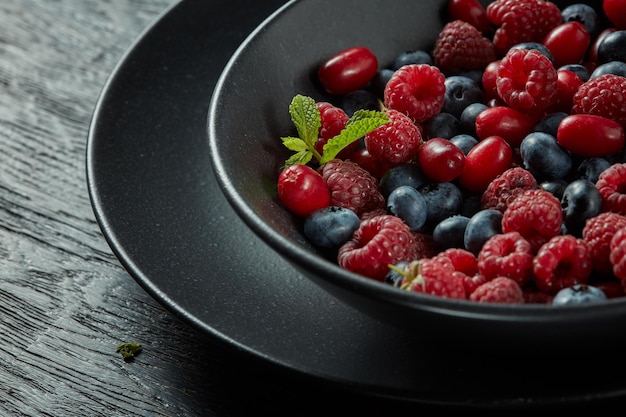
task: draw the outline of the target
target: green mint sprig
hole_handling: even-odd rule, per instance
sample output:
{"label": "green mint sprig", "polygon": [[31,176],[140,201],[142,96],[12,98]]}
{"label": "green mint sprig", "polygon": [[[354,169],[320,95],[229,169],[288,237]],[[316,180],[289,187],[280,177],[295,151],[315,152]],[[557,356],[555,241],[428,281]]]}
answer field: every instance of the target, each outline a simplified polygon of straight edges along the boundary
{"label": "green mint sprig", "polygon": [[379,127],[389,122],[388,114],[380,111],[366,110],[357,110],[348,121],[346,127],[336,136],[330,139],[324,146],[321,155],[315,148],[321,123],[321,117],[314,98],[296,94],[289,107],[289,113],[298,133],[298,137],[281,137],[282,142],[287,148],[295,153],[285,161],[285,167],[296,164],[308,164],[314,157],[319,163],[323,164],[335,158],[340,151],[350,144]]}

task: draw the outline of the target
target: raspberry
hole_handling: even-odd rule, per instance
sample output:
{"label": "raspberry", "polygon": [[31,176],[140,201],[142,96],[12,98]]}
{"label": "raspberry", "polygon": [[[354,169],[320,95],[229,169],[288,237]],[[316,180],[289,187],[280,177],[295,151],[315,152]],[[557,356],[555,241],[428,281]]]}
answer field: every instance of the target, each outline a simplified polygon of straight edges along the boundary
{"label": "raspberry", "polygon": [[[319,129],[319,136],[315,146],[316,150],[321,154],[323,153],[323,146],[332,138],[339,134],[346,126],[349,117],[344,110],[327,102],[317,102],[316,105],[320,113],[321,125]],[[356,141],[346,147],[336,156],[340,159],[345,159],[355,150],[358,145]]]}
{"label": "raspberry", "polygon": [[337,258],[339,266],[345,269],[382,282],[389,269],[388,264],[394,264],[404,261],[412,261],[415,257],[415,244],[413,235],[406,224],[400,219],[391,215],[381,215],[363,221],[353,235],[351,239],[339,248]]}
{"label": "raspberry", "polygon": [[[479,273],[477,260],[473,253],[461,248],[449,248],[433,257],[432,259],[446,263],[451,263],[456,275],[462,279],[466,294],[468,295],[474,292],[477,287],[488,280],[483,275]],[[447,262],[442,260],[445,258]]]}
{"label": "raspberry", "polygon": [[536,189],[538,185],[534,176],[526,169],[519,167],[514,167],[507,170],[491,182],[481,197],[481,207],[484,209],[493,209],[498,210],[503,213],[511,202],[519,195],[527,190]]}
{"label": "raspberry", "polygon": [[528,190],[519,195],[516,199],[511,202],[503,214],[502,223],[503,234],[514,231],[518,232],[530,243],[534,254],[545,243],[551,238],[560,233],[563,221],[563,217],[560,202],[556,197],[549,192],[540,188],[533,190]]}
{"label": "raspberry", "polygon": [[379,189],[378,181],[370,174],[356,163],[345,160],[335,159],[326,163],[319,168],[320,173],[331,191],[331,200],[330,205],[352,209],[359,217],[362,213],[384,207],[385,201]]}
{"label": "raspberry", "polygon": [[466,294],[462,279],[454,270],[440,261],[432,259],[424,259],[411,262],[404,270],[406,275],[401,287],[409,291],[434,295],[446,298],[459,299],[466,299]]}
{"label": "raspberry", "polygon": [[590,248],[591,258],[594,270],[605,273],[612,273],[613,269],[610,260],[610,243],[612,238],[619,229],[626,227],[626,217],[618,213],[608,212],[604,212],[596,216],[588,219],[582,231],[582,238],[586,241]]}
{"label": "raspberry", "polygon": [[581,85],[573,97],[572,113],[581,114],[591,114],[608,118],[626,127],[626,77],[613,74],[605,74],[598,77],[590,79]]}
{"label": "raspberry", "polygon": [[535,284],[539,290],[551,294],[555,294],[560,290],[574,285],[587,283],[592,271],[592,266],[590,249],[586,242],[582,239],[577,238],[572,235],[562,235],[554,237],[541,247],[533,261],[533,272],[535,276]]}
{"label": "raspberry", "polygon": [[422,136],[420,130],[409,116],[396,110],[390,109],[386,111],[391,121],[383,125],[365,135],[364,140],[365,146],[369,153],[375,158],[381,161],[393,164],[407,163],[415,157],[422,143]]}
{"label": "raspberry", "polygon": [[433,53],[435,63],[445,74],[455,74],[465,70],[483,70],[488,64],[496,59],[495,49],[490,40],[483,36],[479,30],[472,25],[460,20],[455,20],[445,25],[436,40]]}
{"label": "raspberry", "polygon": [[536,42],[541,43],[544,38],[551,30],[562,22],[561,12],[555,4],[549,1],[539,0],[497,0],[487,6],[486,11],[488,20],[497,27],[492,40],[498,54],[503,55],[512,47],[517,44],[527,42]]}
{"label": "raspberry", "polygon": [[524,299],[524,303],[529,304],[551,304],[554,296],[550,294],[540,291],[533,287],[527,286],[522,288],[523,292]]}
{"label": "raspberry", "polygon": [[596,185],[602,199],[602,211],[610,211],[623,214],[626,214],[626,196],[623,192],[626,188],[626,164],[624,163],[612,165],[600,173]]}
{"label": "raspberry", "polygon": [[496,277],[496,278],[481,285],[469,296],[469,300],[479,302],[493,303],[510,304],[524,304],[524,297],[523,292],[520,286],[515,280],[505,277]]}
{"label": "raspberry", "polygon": [[496,83],[497,92],[503,101],[511,107],[520,111],[531,114],[539,114],[553,104],[557,98],[558,85],[557,72],[550,60],[539,51],[532,49],[522,49],[516,48],[510,50],[501,61],[497,74]]}
{"label": "raspberry", "polygon": [[610,253],[609,258],[611,263],[613,272],[616,277],[621,280],[623,286],[626,288],[626,228],[621,228],[615,233],[610,242],[610,247],[609,245]]}
{"label": "raspberry", "polygon": [[438,251],[437,250],[436,245],[431,234],[422,233],[418,232],[412,232],[415,239],[415,247],[416,252],[415,259],[430,258],[436,255]]}
{"label": "raspberry", "polygon": [[479,272],[489,281],[498,277],[507,277],[514,280],[521,286],[525,285],[532,277],[532,269],[533,255],[531,245],[519,232],[510,232],[509,233],[497,234],[488,239],[483,246],[477,257],[477,264]]}
{"label": "raspberry", "polygon": [[384,103],[386,108],[397,110],[409,116],[416,123],[426,121],[440,112],[444,104],[445,86],[445,77],[437,67],[426,64],[408,64],[395,71],[387,83],[384,90]]}

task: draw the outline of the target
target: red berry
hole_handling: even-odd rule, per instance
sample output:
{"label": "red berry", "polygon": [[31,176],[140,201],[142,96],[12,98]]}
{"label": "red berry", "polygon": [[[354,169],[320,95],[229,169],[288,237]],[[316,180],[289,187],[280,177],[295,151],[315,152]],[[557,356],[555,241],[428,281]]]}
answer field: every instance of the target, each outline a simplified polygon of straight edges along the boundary
{"label": "red berry", "polygon": [[371,174],[375,178],[379,181],[382,177],[393,165],[379,160],[373,157],[365,147],[358,147],[346,158],[356,163]]}
{"label": "red berry", "polygon": [[592,114],[605,117],[615,121],[626,128],[626,77],[613,74],[605,74],[598,77],[590,79],[581,85],[573,98],[573,104],[572,113],[583,114]]}
{"label": "red berry", "polygon": [[483,110],[476,118],[475,125],[478,138],[483,140],[492,136],[497,136],[501,137],[512,147],[519,147],[522,141],[528,134],[532,132],[537,122],[537,118],[507,106],[496,106]]}
{"label": "red berry", "polygon": [[542,291],[553,294],[564,288],[572,286],[576,284],[583,284],[588,282],[592,270],[592,266],[590,249],[586,242],[582,239],[577,238],[572,235],[561,235],[552,238],[540,248],[533,261],[533,271],[535,278],[535,285]]}
{"label": "red berry", "polygon": [[498,94],[507,105],[522,112],[532,114],[539,114],[555,102],[557,90],[557,75],[556,70],[548,58],[537,50],[516,48],[510,50],[504,57],[499,65],[496,83]]}
{"label": "red berry", "polygon": [[483,36],[479,30],[469,23],[459,20],[455,20],[446,24],[436,39],[433,54],[435,63],[445,74],[455,74],[465,70],[482,70],[491,62],[496,59],[495,49],[490,40]]}
{"label": "red berry", "polygon": [[280,173],[277,186],[278,191],[278,195],[283,204],[291,211],[301,216],[306,217],[312,212],[330,205],[330,194],[328,186],[320,174],[308,166],[299,164],[288,166]]}
{"label": "red berry", "polygon": [[422,171],[432,180],[436,182],[449,182],[457,178],[462,171],[465,163],[465,156],[462,150],[453,143],[446,139],[442,138],[433,138],[423,143],[417,155],[419,165]]}
{"label": "red berry", "polygon": [[390,215],[379,215],[363,221],[359,227],[354,233],[352,239],[340,247],[338,254],[338,264],[345,269],[379,281],[383,280],[389,269],[388,265],[406,261],[412,261],[415,256],[414,238],[408,226],[400,218]]}
{"label": "red berry", "polygon": [[619,29],[623,30],[626,29],[626,0],[603,0],[602,4],[603,10],[611,23]]}
{"label": "red berry", "polygon": [[412,262],[404,269],[408,276],[403,279],[402,288],[410,291],[438,296],[446,298],[459,299],[466,299],[466,293],[462,278],[451,267],[446,265],[439,260],[431,259],[423,259],[421,260]]}
{"label": "red berry", "polygon": [[583,24],[578,21],[568,21],[557,26],[548,33],[542,42],[548,49],[551,53],[554,61],[554,66],[557,68],[569,64],[577,64],[582,61],[590,45],[590,35]]}
{"label": "red berry", "polygon": [[415,239],[415,243],[416,251],[415,259],[430,258],[434,256],[438,253],[436,245],[433,239],[432,234],[426,233],[416,232],[412,232]]}
{"label": "red berry", "polygon": [[622,228],[616,231],[610,242],[609,247],[610,252],[609,257],[614,275],[626,285],[626,228]]}
{"label": "red berry", "polygon": [[[318,135],[318,139],[315,145],[316,150],[321,154],[323,153],[323,146],[332,138],[339,134],[346,126],[349,117],[344,110],[327,102],[317,102],[316,105],[320,113],[320,120],[321,124]],[[358,146],[358,142],[355,141],[340,152],[337,157],[341,159],[345,159]]]}
{"label": "red berry", "polygon": [[503,213],[511,202],[519,195],[527,190],[536,189],[538,186],[536,179],[530,172],[523,168],[519,167],[514,167],[508,169],[492,181],[484,192],[481,197],[481,209],[494,209]]}
{"label": "red berry", "polygon": [[376,55],[369,49],[365,47],[355,46],[338,52],[322,64],[318,70],[318,78],[323,87],[329,94],[336,95],[342,95],[363,88],[371,81],[378,71],[378,61]]}
{"label": "red berry", "polygon": [[586,157],[597,157],[608,156],[620,152],[624,146],[625,141],[624,130],[622,126],[616,122],[605,117],[587,114],[574,114],[565,117],[560,123],[557,130],[557,141],[559,145],[570,152],[575,155]]}
{"label": "red berry", "polygon": [[481,193],[486,189],[490,182],[509,168],[510,168],[513,160],[513,152],[511,146],[502,138],[498,136],[491,136],[482,140],[472,148],[465,158],[465,163],[459,179],[461,186],[473,193]]}
{"label": "red berry", "polygon": [[570,113],[573,103],[573,98],[579,88],[583,83],[583,81],[577,74],[570,70],[564,69],[559,69],[557,72],[557,95],[555,102],[551,105],[547,111],[547,113],[554,113],[559,112]]}
{"label": "red berry", "polygon": [[445,77],[438,68],[427,64],[408,64],[395,71],[387,83],[384,90],[384,103],[387,108],[397,110],[411,117],[414,122],[424,122],[440,112],[444,104],[445,86]]}
{"label": "red berry", "polygon": [[602,211],[609,211],[622,214],[626,214],[626,166],[625,162],[620,164],[614,164],[609,167],[600,174],[596,183],[596,187],[598,190],[602,199]]}
{"label": "red berry", "polygon": [[506,277],[498,277],[481,285],[469,296],[469,300],[477,302],[507,304],[523,304],[525,301],[522,289],[516,281]]}
{"label": "red berry", "polygon": [[500,276],[504,276],[514,280],[520,285],[526,284],[532,277],[533,254],[531,245],[519,232],[508,232],[510,233],[497,234],[488,239],[483,246],[478,255],[478,268],[481,275],[485,276],[487,280],[492,280]]}
{"label": "red berry", "polygon": [[472,25],[477,29],[484,34],[488,34],[491,30],[490,24],[487,18],[484,6],[477,0],[450,0],[448,3],[448,7],[449,21],[460,20],[464,21]]}
{"label": "red berry", "polygon": [[380,191],[378,181],[368,172],[352,161],[334,159],[321,166],[319,170],[330,191],[330,205],[348,208],[354,211],[357,215],[361,215],[362,213],[384,207],[385,201]]}
{"label": "red berry", "polygon": [[497,84],[496,86],[498,68],[500,64],[501,60],[495,60],[488,64],[485,68],[483,72],[481,80],[484,92],[484,98],[485,102],[495,99],[500,100],[497,90]]}
{"label": "red berry", "polygon": [[518,231],[524,238],[530,242],[533,252],[538,251],[541,246],[553,237],[560,234],[563,221],[563,217],[560,202],[554,195],[540,188],[533,190],[528,190],[521,194],[514,200],[509,205],[503,214],[502,223],[502,229],[503,233]]}
{"label": "red berry", "polygon": [[416,156],[422,142],[421,130],[415,124],[409,116],[397,110],[387,109],[387,115],[389,116],[390,122],[383,125],[365,135],[364,141],[367,149],[372,156],[384,163],[393,164],[399,164],[408,162]]}
{"label": "red berry", "polygon": [[594,270],[604,273],[611,273],[613,269],[610,260],[610,243],[612,238],[619,229],[626,227],[626,217],[618,213],[604,212],[597,216],[588,219],[582,233],[582,238],[586,241],[590,248],[591,257]]}

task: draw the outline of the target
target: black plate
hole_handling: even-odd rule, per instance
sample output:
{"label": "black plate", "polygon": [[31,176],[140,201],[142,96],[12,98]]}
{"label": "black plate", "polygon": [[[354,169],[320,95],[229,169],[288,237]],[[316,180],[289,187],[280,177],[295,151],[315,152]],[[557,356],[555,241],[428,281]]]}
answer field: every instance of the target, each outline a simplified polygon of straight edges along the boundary
{"label": "black plate", "polygon": [[334,299],[279,258],[244,225],[225,200],[213,176],[206,135],[206,118],[212,90],[227,60],[249,32],[284,1],[247,0],[186,0],[173,7],[142,35],[114,71],[101,96],[92,121],[87,152],[88,185],[96,217],[111,248],[127,270],[145,290],[174,314],[219,340],[279,366],[363,392],[417,402],[476,405],[493,407],[572,402],[619,397],[626,392],[621,369],[604,376],[604,368],[593,364],[558,364],[558,354],[546,353],[546,364],[523,364],[524,352],[512,352],[508,362],[494,359],[494,351],[479,359],[463,357],[462,347],[451,347],[450,352],[431,351],[429,341],[373,320]]}

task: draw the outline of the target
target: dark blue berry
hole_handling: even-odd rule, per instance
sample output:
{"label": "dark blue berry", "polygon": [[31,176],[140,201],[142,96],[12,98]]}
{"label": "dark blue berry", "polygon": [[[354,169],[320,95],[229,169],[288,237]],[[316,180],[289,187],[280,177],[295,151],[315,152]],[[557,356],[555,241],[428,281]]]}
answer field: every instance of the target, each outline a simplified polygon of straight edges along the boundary
{"label": "dark blue berry", "polygon": [[554,112],[556,113],[551,113],[545,116],[535,125],[534,130],[536,132],[541,132],[546,133],[556,138],[559,124],[569,114],[565,112]]}
{"label": "dark blue berry", "polygon": [[[390,268],[389,272],[385,275],[383,282],[386,284],[391,285],[395,287],[401,287],[404,276],[403,274],[394,269]],[[409,265],[409,262],[405,261],[401,261],[394,265],[394,267],[402,271],[403,271],[405,267]]]}
{"label": "dark blue berry", "polygon": [[432,234],[433,240],[439,247],[444,249],[451,248],[464,248],[464,238],[465,230],[470,219],[469,217],[458,215],[454,215],[443,220],[438,224],[435,227]]}
{"label": "dark blue berry", "polygon": [[585,179],[595,184],[598,179],[600,174],[610,166],[611,164],[607,159],[599,157],[591,157],[583,160],[578,167],[576,174],[578,179]]}
{"label": "dark blue berry", "polygon": [[425,199],[427,206],[427,217],[426,226],[431,230],[440,222],[446,218],[459,213],[463,203],[463,197],[459,188],[452,183],[448,182],[442,183],[432,183],[418,189]]}
{"label": "dark blue berry", "polygon": [[476,121],[477,117],[480,113],[488,108],[488,106],[482,103],[472,103],[465,108],[462,112],[459,120],[461,132],[467,134],[477,137],[476,126]]}
{"label": "dark blue berry", "polygon": [[565,178],[570,172],[572,168],[572,158],[569,152],[561,147],[554,136],[541,132],[533,132],[526,136],[522,141],[520,145],[520,155],[523,161],[524,167],[540,180],[549,180]]}
{"label": "dark blue berry", "polygon": [[482,103],[483,99],[483,92],[479,84],[472,79],[464,76],[448,76],[445,81],[445,86],[444,103],[442,111],[446,113],[450,113],[458,119],[467,106],[473,103]]}
{"label": "dark blue berry", "polygon": [[428,178],[416,164],[407,163],[395,166],[389,169],[382,177],[380,181],[380,190],[383,197],[387,198],[395,188],[406,185],[418,189],[426,184],[430,181]]}
{"label": "dark blue berry", "polygon": [[503,213],[498,210],[492,209],[482,209],[472,216],[466,226],[464,237],[464,248],[477,256],[485,242],[494,235],[502,233],[502,223]]}
{"label": "dark blue berry", "polygon": [[471,135],[467,134],[458,134],[449,139],[449,140],[461,149],[466,156],[470,150],[478,143],[478,139]]}
{"label": "dark blue berry", "polygon": [[553,195],[560,200],[562,197],[565,189],[569,183],[563,179],[555,179],[551,180],[543,181],[538,184],[539,188],[549,192]]}
{"label": "dark blue berry", "polygon": [[626,30],[619,30],[610,33],[604,36],[598,47],[597,51],[598,61],[602,64],[613,61],[626,62]]}
{"label": "dark blue berry", "polygon": [[610,74],[626,77],[626,63],[621,61],[611,61],[600,65],[595,68],[590,77],[592,79],[599,77],[603,75]]}
{"label": "dark blue berry", "polygon": [[560,67],[559,66],[559,70],[563,69],[564,70],[568,70],[573,72],[584,82],[588,81],[591,75],[589,69],[584,66],[580,64],[567,64]]}
{"label": "dark blue berry", "polygon": [[387,199],[387,208],[388,212],[402,219],[409,227],[413,231],[417,231],[423,227],[427,218],[427,204],[422,194],[418,192],[415,188],[406,185],[395,188],[389,195]]}
{"label": "dark blue berry", "polygon": [[482,88],[482,84],[483,72],[482,70],[462,70],[456,75],[467,77],[471,79],[475,82]]}
{"label": "dark blue berry", "polygon": [[525,42],[514,45],[511,49],[534,50],[538,51],[546,57],[554,64],[554,59],[552,54],[546,46],[541,43],[537,42]]}
{"label": "dark blue berry", "polygon": [[382,101],[373,93],[366,90],[357,90],[342,96],[340,106],[350,118],[358,110],[369,110],[382,111]]}
{"label": "dark blue berry", "polygon": [[460,121],[453,115],[446,112],[440,112],[429,120],[426,124],[426,133],[428,138],[434,138],[436,137],[448,139],[460,133]]}
{"label": "dark blue berry", "polygon": [[390,78],[391,78],[395,71],[391,69],[387,68],[379,69],[368,86],[368,90],[382,100],[384,97],[384,90]]}
{"label": "dark blue berry", "polygon": [[607,300],[607,296],[600,288],[584,284],[576,284],[576,285],[562,289],[555,295],[552,301],[552,305],[574,305],[598,302],[602,302]]}
{"label": "dark blue berry", "polygon": [[592,38],[598,33],[600,26],[600,19],[595,9],[587,4],[579,3],[572,4],[563,8],[561,13],[563,22],[576,21],[582,23]]}
{"label": "dark blue berry", "polygon": [[393,69],[396,70],[400,68],[405,65],[418,64],[422,64],[435,65],[432,56],[428,52],[421,50],[413,50],[411,51],[406,51],[399,54],[396,58],[394,62]]}
{"label": "dark blue berry", "polygon": [[341,207],[331,206],[316,211],[307,216],[304,223],[304,235],[316,246],[321,248],[336,249],[350,239],[353,233],[360,226],[360,220],[354,211]]}
{"label": "dark blue berry", "polygon": [[574,180],[565,189],[561,201],[561,205],[564,217],[564,223],[567,229],[568,233],[580,237],[586,222],[589,218],[597,216],[601,212],[602,202],[602,198],[598,190],[594,184],[587,180]]}

